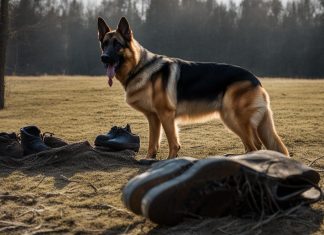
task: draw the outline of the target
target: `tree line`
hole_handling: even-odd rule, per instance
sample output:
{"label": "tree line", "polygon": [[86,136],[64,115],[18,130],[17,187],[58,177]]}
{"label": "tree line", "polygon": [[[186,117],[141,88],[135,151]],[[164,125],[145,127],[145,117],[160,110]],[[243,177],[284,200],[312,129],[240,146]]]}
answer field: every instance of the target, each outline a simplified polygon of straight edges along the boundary
{"label": "tree line", "polygon": [[280,0],[243,0],[238,6],[233,2],[226,4],[213,0],[102,0],[100,4],[89,7],[84,6],[81,0],[62,0],[58,1],[44,0],[16,0],[9,3],[9,37],[7,55],[6,73],[18,75],[65,74],[99,75],[104,73],[103,66],[100,62],[100,52],[97,37],[97,17],[102,16],[113,29],[122,15],[127,17],[133,30],[135,38],[145,47],[154,52],[190,60],[223,62],[239,65],[248,69],[260,76],[315,77],[323,77],[324,73],[324,0],[299,0],[291,1],[284,5]]}

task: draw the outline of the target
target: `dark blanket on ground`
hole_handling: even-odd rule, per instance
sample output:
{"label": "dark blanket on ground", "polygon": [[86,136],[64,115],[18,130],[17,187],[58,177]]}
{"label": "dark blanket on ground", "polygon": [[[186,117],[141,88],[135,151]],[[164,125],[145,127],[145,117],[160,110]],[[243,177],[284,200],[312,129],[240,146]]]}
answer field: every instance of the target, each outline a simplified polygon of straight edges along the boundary
{"label": "dark blanket on ground", "polygon": [[106,151],[102,149],[97,149],[92,147],[86,140],[85,142],[76,143],[67,145],[59,148],[55,148],[35,154],[28,155],[21,158],[17,158],[6,156],[0,156],[0,167],[13,169],[13,168],[26,170],[49,166],[59,166],[66,165],[70,166],[84,164],[84,167],[94,168],[99,167],[104,167],[107,163],[106,159],[112,160],[123,163],[128,164],[133,164],[137,162],[134,158],[135,152],[130,150],[116,151]]}

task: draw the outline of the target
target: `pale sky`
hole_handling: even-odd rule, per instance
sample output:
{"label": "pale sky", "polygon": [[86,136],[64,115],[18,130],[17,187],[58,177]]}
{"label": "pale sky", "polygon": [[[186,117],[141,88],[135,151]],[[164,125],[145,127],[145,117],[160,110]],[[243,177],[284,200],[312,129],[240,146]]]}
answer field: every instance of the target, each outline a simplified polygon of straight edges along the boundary
{"label": "pale sky", "polygon": [[[85,6],[96,4],[100,4],[101,2],[101,0],[80,0],[83,1],[85,4]],[[288,1],[293,1],[291,0],[281,0],[284,6]],[[235,2],[238,6],[238,2],[239,3],[243,0],[233,0],[233,2]],[[228,0],[218,0],[220,2],[222,2],[226,3],[230,1]]]}

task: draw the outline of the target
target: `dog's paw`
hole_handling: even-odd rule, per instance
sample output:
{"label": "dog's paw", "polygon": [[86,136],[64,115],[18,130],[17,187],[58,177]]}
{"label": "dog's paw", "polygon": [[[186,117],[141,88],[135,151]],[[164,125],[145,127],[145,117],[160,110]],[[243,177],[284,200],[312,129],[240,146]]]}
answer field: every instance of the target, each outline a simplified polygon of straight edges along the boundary
{"label": "dog's paw", "polygon": [[145,158],[146,159],[156,159],[157,154],[156,153],[154,154],[150,154],[148,153]]}
{"label": "dog's paw", "polygon": [[167,160],[168,159],[173,159],[178,157],[178,155],[174,156],[168,156]]}

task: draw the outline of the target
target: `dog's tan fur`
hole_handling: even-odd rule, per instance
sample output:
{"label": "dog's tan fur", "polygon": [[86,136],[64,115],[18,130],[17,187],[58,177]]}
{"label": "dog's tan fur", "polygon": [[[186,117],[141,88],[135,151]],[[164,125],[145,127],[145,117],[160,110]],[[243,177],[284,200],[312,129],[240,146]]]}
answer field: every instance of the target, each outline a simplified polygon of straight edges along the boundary
{"label": "dog's tan fur", "polygon": [[[220,116],[226,126],[240,137],[247,152],[261,149],[262,144],[268,149],[278,151],[288,156],[289,155],[287,149],[277,134],[273,123],[272,114],[270,107],[269,97],[265,89],[260,86],[253,86],[249,81],[237,82],[229,86],[223,97],[216,98],[215,101],[210,102],[204,101],[192,101],[177,103],[176,88],[176,79],[177,67],[171,68],[171,74],[166,88],[163,84],[162,74],[158,72],[151,76],[145,77],[145,74],[140,74],[134,79],[127,84],[127,78],[129,73],[137,68],[141,55],[141,47],[131,34],[131,39],[127,47],[120,51],[123,55],[125,62],[117,72],[116,77],[124,87],[126,92],[126,102],[131,106],[145,115],[149,124],[149,145],[147,153],[148,158],[155,157],[159,149],[161,132],[161,126],[164,130],[169,144],[169,158],[177,157],[180,146],[177,130],[177,122],[195,122]],[[123,43],[123,37],[118,31],[111,31],[104,36],[110,38],[114,37]],[[169,60],[166,56],[162,60]]]}

